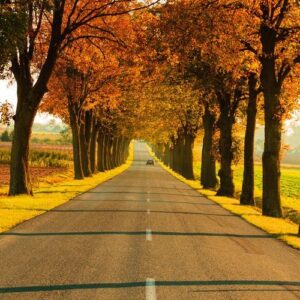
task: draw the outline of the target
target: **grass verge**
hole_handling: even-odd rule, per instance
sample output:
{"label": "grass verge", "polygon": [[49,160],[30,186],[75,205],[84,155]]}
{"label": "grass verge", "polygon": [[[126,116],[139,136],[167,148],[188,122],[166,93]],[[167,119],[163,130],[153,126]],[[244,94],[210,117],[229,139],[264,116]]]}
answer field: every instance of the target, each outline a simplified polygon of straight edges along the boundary
{"label": "grass verge", "polygon": [[150,153],[163,168],[172,175],[181,181],[188,185],[194,189],[202,195],[218,204],[222,207],[236,215],[240,216],[248,222],[252,224],[279,239],[283,241],[289,245],[297,249],[300,249],[300,237],[297,236],[298,230],[298,225],[287,219],[263,216],[260,209],[257,207],[240,205],[238,200],[234,198],[226,197],[215,196],[216,192],[211,190],[206,190],[202,188],[199,181],[193,180],[188,180],[174,171],[168,167],[161,161],[156,157],[152,150],[148,147]]}
{"label": "grass verge", "polygon": [[104,182],[118,175],[130,167],[133,160],[133,146],[130,144],[130,154],[126,163],[119,167],[112,170],[97,174],[92,177],[86,178],[83,180],[75,180],[68,176],[66,176],[65,180],[57,183],[47,182],[41,183],[38,188],[34,188],[34,196],[29,196],[25,195],[12,197],[5,196],[0,198],[0,233],[8,230],[20,223],[30,219],[48,211],[70,200],[76,196],[91,189]]}

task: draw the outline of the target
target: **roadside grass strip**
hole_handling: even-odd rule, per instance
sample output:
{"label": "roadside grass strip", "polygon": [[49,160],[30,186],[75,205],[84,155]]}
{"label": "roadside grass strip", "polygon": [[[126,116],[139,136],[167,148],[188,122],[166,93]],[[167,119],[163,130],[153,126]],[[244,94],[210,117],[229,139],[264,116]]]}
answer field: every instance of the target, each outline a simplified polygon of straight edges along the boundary
{"label": "roadside grass strip", "polygon": [[298,227],[299,225],[295,223],[288,219],[263,216],[260,208],[251,206],[244,205],[240,205],[239,200],[234,198],[227,197],[215,196],[216,192],[215,191],[203,189],[199,181],[193,180],[188,180],[174,171],[157,158],[151,148],[147,145],[149,152],[163,168],[173,176],[191,187],[198,192],[203,196],[213,201],[232,213],[241,217],[250,223],[279,239],[283,241],[289,245],[297,249],[300,249],[300,237],[298,237]]}
{"label": "roadside grass strip", "polygon": [[58,183],[43,182],[37,187],[33,189],[34,196],[24,195],[11,197],[7,196],[0,196],[0,232],[4,232],[21,223],[32,218],[42,214],[72,199],[78,195],[87,191],[107,181],[120,174],[130,167],[133,161],[133,146],[131,143],[130,147],[130,151],[128,159],[126,163],[112,170],[96,174],[91,177],[86,178],[82,180],[76,180],[72,179],[71,175],[65,178],[65,180]]}

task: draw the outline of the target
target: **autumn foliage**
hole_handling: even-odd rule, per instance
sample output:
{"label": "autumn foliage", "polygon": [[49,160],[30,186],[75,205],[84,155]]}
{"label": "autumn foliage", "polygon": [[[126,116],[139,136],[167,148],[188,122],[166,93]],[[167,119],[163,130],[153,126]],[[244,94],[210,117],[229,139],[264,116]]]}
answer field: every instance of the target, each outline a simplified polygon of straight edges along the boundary
{"label": "autumn foliage", "polygon": [[[79,179],[116,167],[126,160],[130,140],[134,138],[147,140],[159,157],[174,170],[189,179],[194,179],[192,150],[196,136],[203,131],[201,175],[201,184],[206,188],[215,189],[218,196],[235,196],[232,165],[241,157],[244,149],[244,177],[241,204],[255,205],[253,155],[255,130],[257,122],[265,126],[265,141],[263,157],[263,214],[278,217],[282,216],[280,196],[280,170],[281,138],[284,122],[299,105],[300,37],[300,9],[298,1],[286,0],[268,1],[228,0],[206,1],[172,0],[160,4],[129,1],[108,2],[104,1],[54,1],[52,5],[47,2],[29,2],[23,7],[27,14],[28,31],[23,33],[26,47],[19,50],[20,55],[11,55],[12,71],[18,85],[18,105],[15,120],[15,134],[12,153],[12,174],[10,194],[31,193],[30,178],[28,171],[28,159],[29,139],[34,116],[38,110],[50,112],[64,120],[72,129],[75,179]],[[221,167],[216,170],[217,161]]]}

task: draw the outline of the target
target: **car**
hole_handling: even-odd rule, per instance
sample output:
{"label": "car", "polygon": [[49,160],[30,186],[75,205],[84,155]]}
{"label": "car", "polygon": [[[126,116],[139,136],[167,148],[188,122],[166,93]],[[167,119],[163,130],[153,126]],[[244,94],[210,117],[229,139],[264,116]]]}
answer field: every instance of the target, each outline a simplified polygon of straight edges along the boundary
{"label": "car", "polygon": [[146,163],[146,165],[154,165],[154,160],[152,159],[148,159]]}

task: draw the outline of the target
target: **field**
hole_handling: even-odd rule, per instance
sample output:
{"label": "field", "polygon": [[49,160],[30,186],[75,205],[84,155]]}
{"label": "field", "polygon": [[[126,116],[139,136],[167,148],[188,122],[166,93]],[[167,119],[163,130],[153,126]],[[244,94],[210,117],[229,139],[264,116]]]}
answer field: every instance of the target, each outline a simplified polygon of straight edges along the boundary
{"label": "field", "polygon": [[[49,181],[48,177],[50,176],[54,177],[50,180],[56,181],[72,172],[72,147],[70,146],[49,145],[41,144],[32,144],[30,155],[30,169],[32,180],[34,186],[38,186],[42,182]],[[9,172],[10,154],[11,142],[0,142],[0,188],[7,186],[9,182]]]}
{"label": "field", "polygon": [[[281,172],[281,189],[282,203],[284,210],[285,215],[297,220],[300,221],[300,164],[298,165],[282,165]],[[255,198],[257,206],[261,207],[262,191],[262,169],[261,162],[257,161],[255,164]],[[236,198],[239,198],[241,191],[242,187],[243,171],[243,165],[241,161],[238,165],[233,166],[234,174],[234,182],[236,190]],[[201,157],[200,153],[201,145],[198,143],[196,143],[194,149],[194,171],[196,179],[199,180],[200,175]]]}
{"label": "field", "polygon": [[[51,145],[70,145],[71,143],[71,136],[70,131],[67,129],[60,132],[39,131],[33,131],[31,137],[31,142],[34,146],[34,144]],[[9,140],[11,141],[13,132],[13,128],[9,128],[1,127],[0,125],[0,141],[5,141],[1,139],[2,134],[6,131],[7,131],[9,136]]]}

